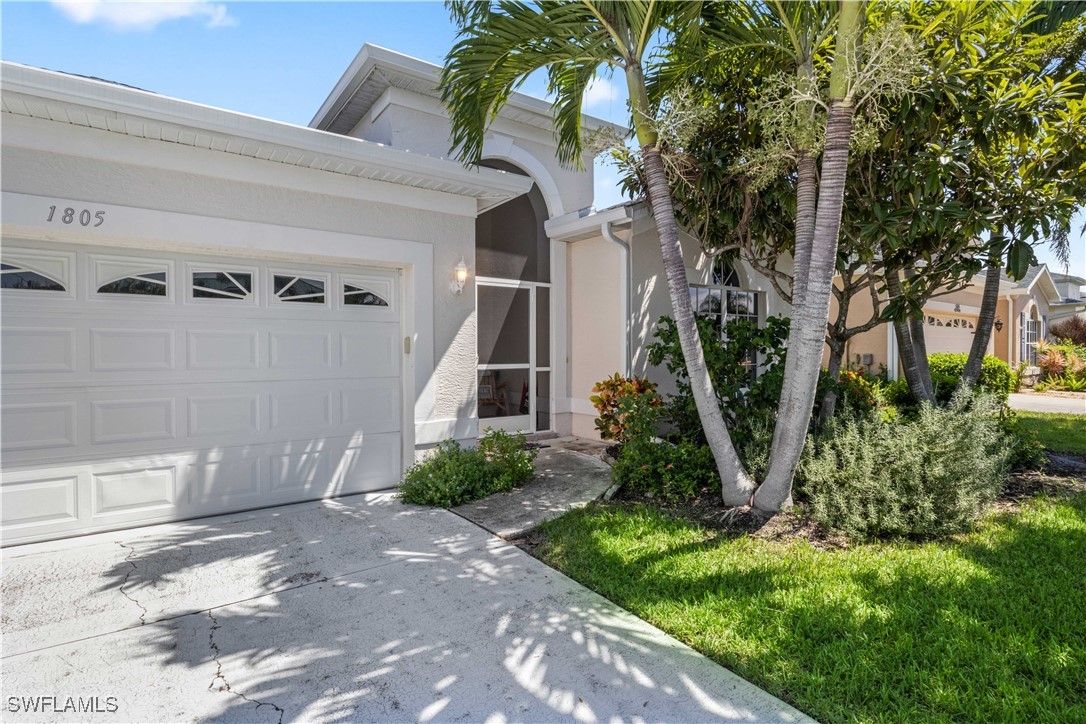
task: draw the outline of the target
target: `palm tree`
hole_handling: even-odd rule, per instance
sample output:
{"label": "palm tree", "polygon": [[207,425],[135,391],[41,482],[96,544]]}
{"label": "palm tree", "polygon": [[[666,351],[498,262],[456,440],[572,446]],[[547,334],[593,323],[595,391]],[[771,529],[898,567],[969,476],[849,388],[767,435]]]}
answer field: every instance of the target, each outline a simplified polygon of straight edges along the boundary
{"label": "palm tree", "polygon": [[805,266],[806,280],[799,303],[794,300],[782,391],[774,433],[770,466],[766,478],[753,497],[754,506],[765,511],[776,511],[790,504],[793,479],[805,444],[814,404],[829,311],[829,304],[836,262],[857,86],[857,60],[865,22],[865,3],[842,0],[839,7],[835,50],[829,83],[829,99],[815,222],[810,254]]}
{"label": "palm tree", "polygon": [[[799,153],[798,205],[806,213],[797,215],[797,259],[792,324],[780,408],[774,433],[772,462],[765,482],[759,488],[743,467],[726,428],[705,363],[689,294],[673,203],[650,104],[645,62],[648,48],[664,32],[677,48],[697,45],[703,28],[721,44],[768,48],[774,31],[788,39],[775,45],[794,57],[797,75],[813,82],[813,55],[823,41],[826,11],[817,1],[790,6],[776,0],[764,5],[723,4],[706,11],[701,2],[659,2],[652,0],[562,2],[497,0],[493,2],[447,3],[460,30],[459,39],[447,57],[440,84],[441,97],[451,113],[453,146],[469,164],[480,161],[486,127],[512,93],[531,73],[546,68],[554,101],[559,160],[572,166],[582,163],[581,110],[583,94],[601,66],[622,71],[627,81],[634,130],[640,148],[646,191],[658,232],[675,321],[699,417],[721,476],[723,503],[734,506],[752,504],[771,513],[790,503],[792,482],[803,448],[814,402],[836,258],[855,99],[857,58],[864,27],[865,2],[838,1],[837,22],[820,182],[816,180],[814,155]],[[767,20],[779,28],[761,28]]]}
{"label": "palm tree", "polygon": [[581,105],[586,88],[601,67],[623,72],[628,86],[633,127],[640,149],[648,199],[656,225],[676,324],[696,406],[721,477],[725,505],[748,505],[756,485],[741,463],[727,430],[706,365],[689,293],[678,228],[646,82],[647,50],[672,28],[671,40],[681,43],[699,30],[703,2],[663,2],[648,0],[562,2],[497,0],[493,2],[447,3],[459,30],[459,39],[448,54],[438,89],[450,113],[453,145],[468,164],[480,162],[486,128],[515,89],[532,73],[545,68],[554,100],[559,161],[576,167],[582,163]]}

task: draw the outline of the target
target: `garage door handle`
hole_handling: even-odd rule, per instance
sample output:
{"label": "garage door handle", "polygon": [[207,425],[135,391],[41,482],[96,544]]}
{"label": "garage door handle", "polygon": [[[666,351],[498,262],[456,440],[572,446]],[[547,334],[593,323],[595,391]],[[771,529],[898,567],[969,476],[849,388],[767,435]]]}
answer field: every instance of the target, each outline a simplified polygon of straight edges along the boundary
{"label": "garage door handle", "polygon": [[410,354],[411,348],[411,337],[404,337],[404,354]]}

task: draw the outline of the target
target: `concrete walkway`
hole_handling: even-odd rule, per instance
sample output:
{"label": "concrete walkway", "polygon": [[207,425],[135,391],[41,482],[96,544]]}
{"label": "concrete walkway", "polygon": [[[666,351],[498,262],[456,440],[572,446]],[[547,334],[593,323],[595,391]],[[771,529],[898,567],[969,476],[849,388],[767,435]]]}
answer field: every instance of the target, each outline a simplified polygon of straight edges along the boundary
{"label": "concrete walkway", "polygon": [[611,468],[591,452],[599,452],[606,448],[605,444],[575,441],[556,440],[540,450],[536,460],[536,477],[528,483],[508,493],[499,493],[478,501],[457,507],[453,511],[493,533],[504,538],[515,537],[547,520],[560,516],[571,509],[581,507],[600,497],[612,485]]}
{"label": "concrete walkway", "polygon": [[[2,680],[5,718],[14,721],[558,721],[808,721],[803,715],[502,540],[449,511],[404,506],[388,495],[370,495],[297,505],[192,522],[6,549],[3,554]],[[89,705],[103,713],[77,713]]]}
{"label": "concrete walkway", "polygon": [[1011,393],[1008,402],[1011,409],[1030,411],[1064,413],[1086,415],[1086,396],[1071,397],[1037,394],[1029,394]]}

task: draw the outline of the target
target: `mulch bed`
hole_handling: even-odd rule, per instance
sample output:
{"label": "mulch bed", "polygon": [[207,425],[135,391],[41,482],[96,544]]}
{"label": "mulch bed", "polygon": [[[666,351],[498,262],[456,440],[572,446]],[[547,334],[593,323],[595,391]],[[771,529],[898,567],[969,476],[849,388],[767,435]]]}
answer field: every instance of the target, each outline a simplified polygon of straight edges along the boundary
{"label": "mulch bed", "polygon": [[[804,515],[803,503],[799,503],[791,511],[772,516],[751,508],[723,508],[715,491],[705,488],[695,499],[679,502],[672,502],[620,489],[609,503],[597,503],[607,505],[628,505],[647,504],[676,517],[692,521],[704,527],[720,531],[729,536],[748,535],[770,541],[784,542],[802,539],[819,549],[844,549],[850,545],[845,537],[833,534]],[[1018,511],[1027,500],[1038,495],[1065,496],[1086,491],[1086,456],[1061,453],[1049,453],[1049,465],[1043,470],[1014,472],[1009,476],[1006,487],[992,507],[995,511],[1012,513]],[[531,554],[543,543],[546,537],[532,530],[511,542]]]}

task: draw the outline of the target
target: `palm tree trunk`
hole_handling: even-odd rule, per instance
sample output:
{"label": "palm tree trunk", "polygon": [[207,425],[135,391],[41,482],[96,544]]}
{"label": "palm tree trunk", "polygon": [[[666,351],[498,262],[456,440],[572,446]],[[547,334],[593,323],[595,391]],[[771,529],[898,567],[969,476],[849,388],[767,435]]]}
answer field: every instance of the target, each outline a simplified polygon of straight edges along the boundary
{"label": "palm tree trunk", "polygon": [[993,251],[989,256],[981,305],[977,326],[968,358],[958,388],[975,386],[981,373],[983,359],[988,347],[996,314],[1001,276],[1001,255]]}
{"label": "palm tree trunk", "polygon": [[853,112],[852,104],[834,100],[828,114],[816,219],[810,258],[808,281],[800,305],[794,305],[785,364],[784,380],[774,433],[772,458],[765,482],[755,491],[753,506],[773,513],[790,504],[792,483],[806,440],[817,387],[836,260],[848,161]]}
{"label": "palm tree trunk", "polygon": [[729,506],[748,505],[755,485],[739,459],[728,432],[706,364],[690,298],[685,266],[680,240],[663,163],[658,150],[653,147],[642,147],[642,153],[648,194],[661,245],[661,251],[678,333],[692,392],[707,441],[721,477],[723,503]]}
{"label": "palm tree trunk", "polygon": [[796,227],[795,238],[795,251],[793,267],[792,306],[802,306],[809,280],[811,248],[813,242],[817,209],[817,161],[813,155],[800,151],[797,164],[797,201],[795,223]]}

